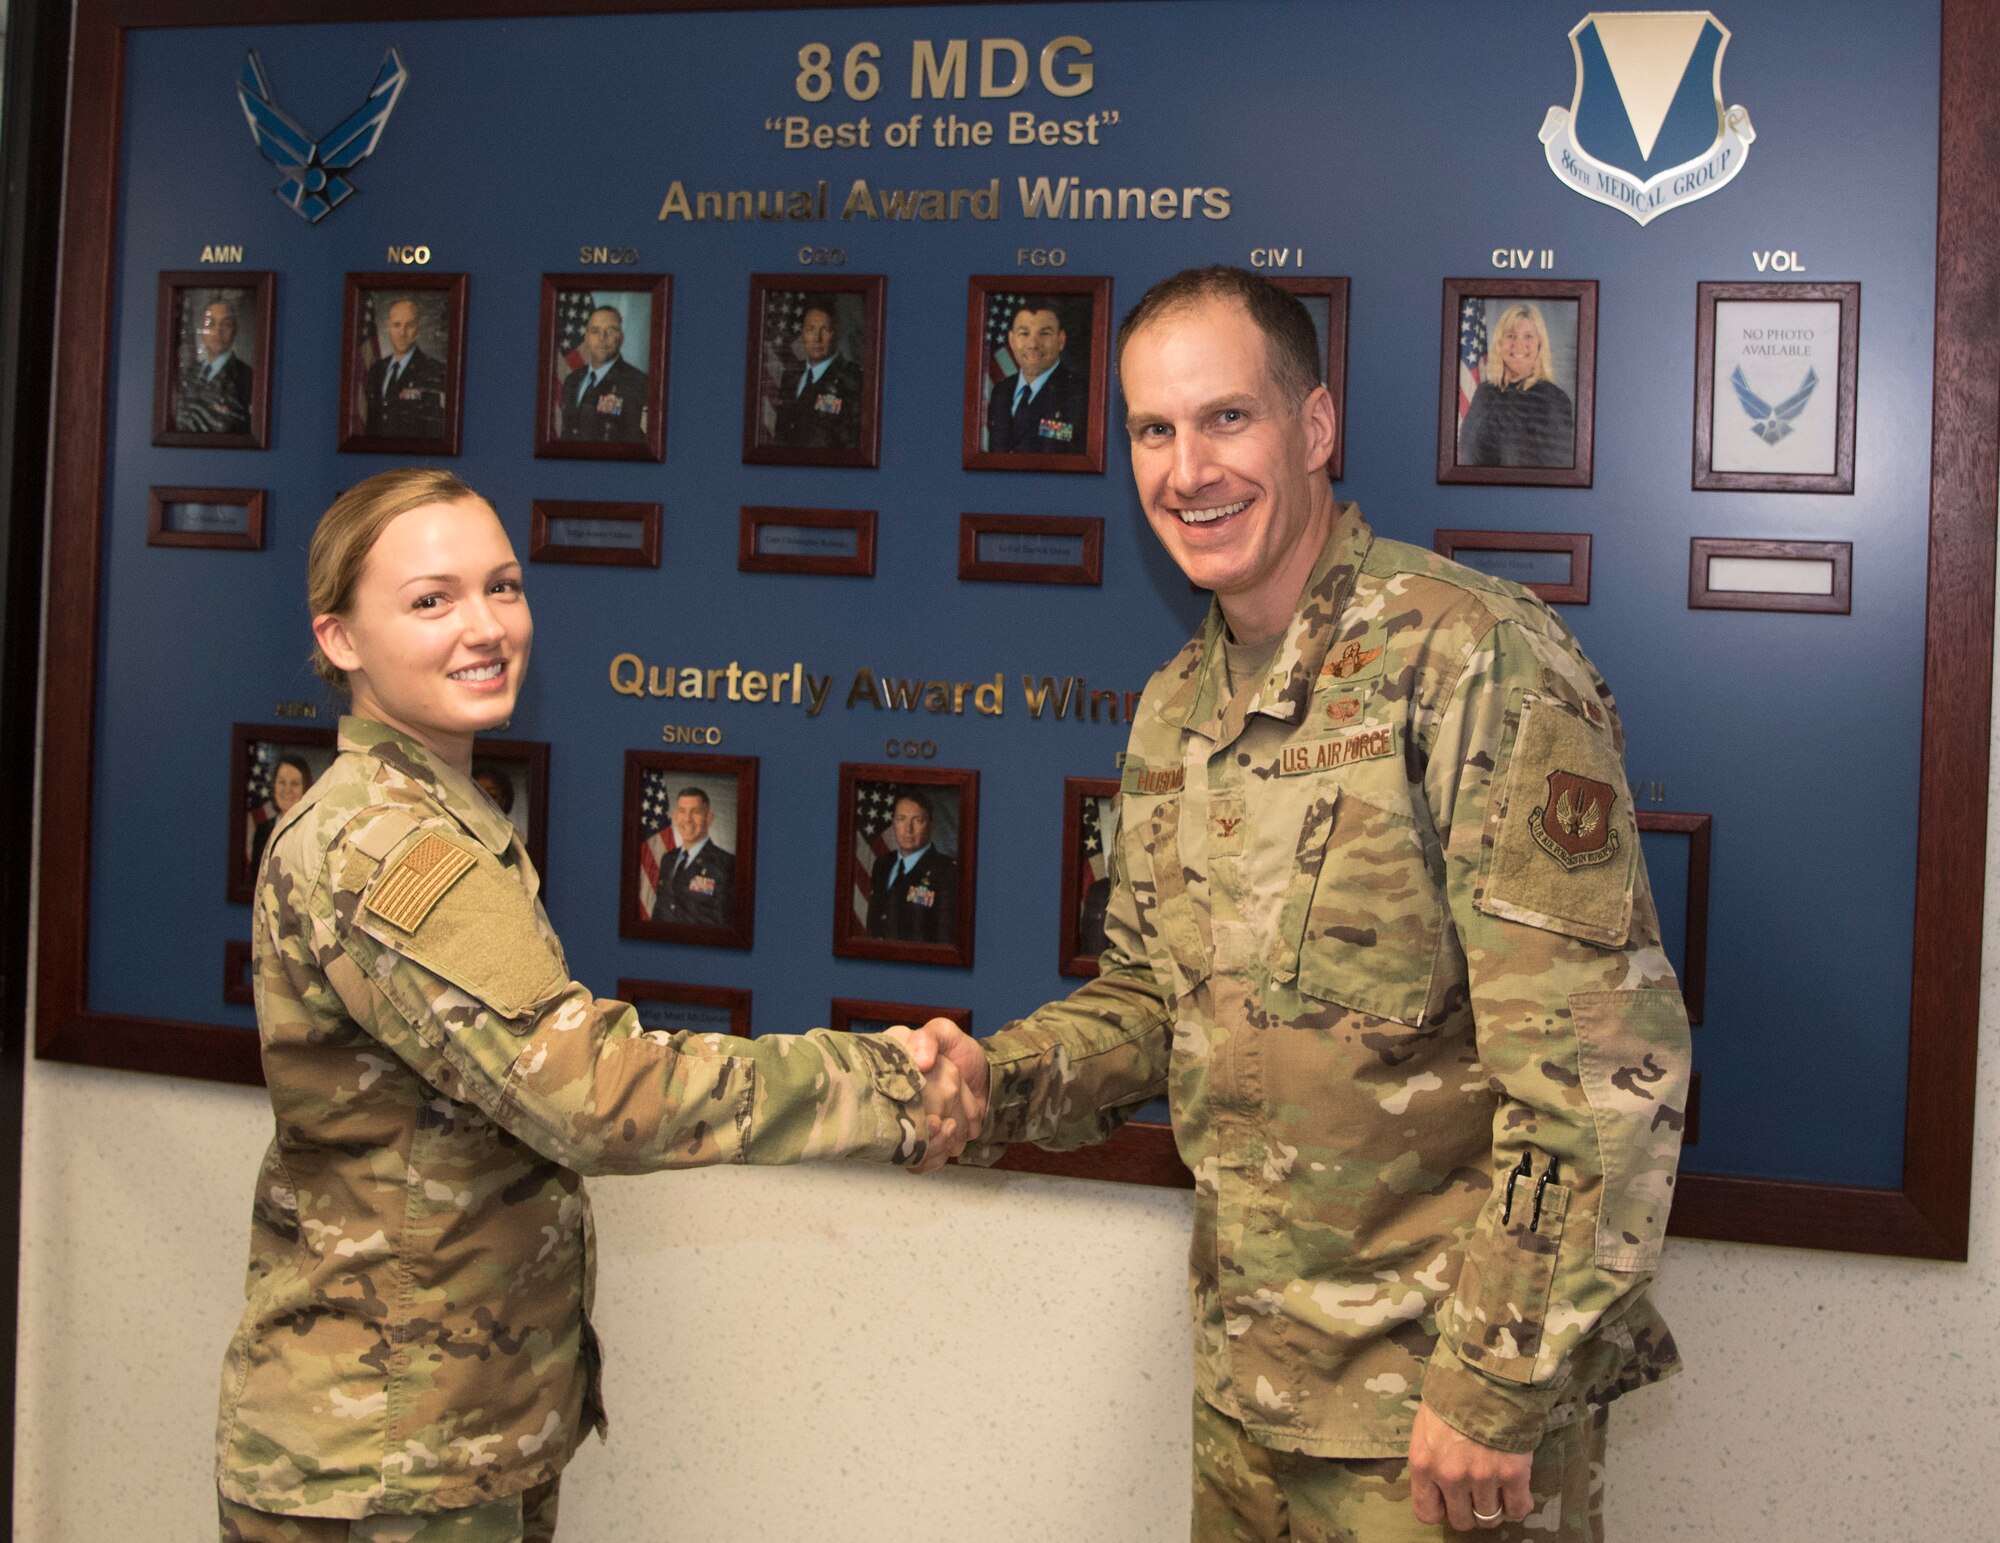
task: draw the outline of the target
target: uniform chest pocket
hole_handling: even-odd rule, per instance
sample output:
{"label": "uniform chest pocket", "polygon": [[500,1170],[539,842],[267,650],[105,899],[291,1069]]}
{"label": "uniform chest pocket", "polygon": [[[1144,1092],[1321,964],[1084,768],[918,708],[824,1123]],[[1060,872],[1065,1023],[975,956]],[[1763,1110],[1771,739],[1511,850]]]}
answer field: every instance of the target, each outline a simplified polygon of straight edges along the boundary
{"label": "uniform chest pocket", "polygon": [[1273,980],[1304,995],[1413,1027],[1424,1021],[1446,936],[1442,895],[1419,823],[1409,814],[1382,809],[1331,783],[1308,807],[1300,830],[1293,881],[1283,904],[1269,964]]}
{"label": "uniform chest pocket", "polygon": [[1121,801],[1121,843],[1137,913],[1140,936],[1154,969],[1164,974],[1176,998],[1186,997],[1209,973],[1207,953],[1202,946],[1183,863],[1180,834],[1183,799],[1177,794],[1143,805],[1127,794]]}

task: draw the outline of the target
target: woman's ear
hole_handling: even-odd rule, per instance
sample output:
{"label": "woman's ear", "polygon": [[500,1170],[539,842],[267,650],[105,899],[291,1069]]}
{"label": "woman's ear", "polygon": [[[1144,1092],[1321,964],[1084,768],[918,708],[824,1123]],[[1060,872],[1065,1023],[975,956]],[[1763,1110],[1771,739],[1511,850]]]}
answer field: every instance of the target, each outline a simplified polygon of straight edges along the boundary
{"label": "woman's ear", "polygon": [[336,614],[328,613],[313,618],[312,632],[322,652],[331,663],[343,671],[352,672],[360,668],[360,661],[343,618]]}

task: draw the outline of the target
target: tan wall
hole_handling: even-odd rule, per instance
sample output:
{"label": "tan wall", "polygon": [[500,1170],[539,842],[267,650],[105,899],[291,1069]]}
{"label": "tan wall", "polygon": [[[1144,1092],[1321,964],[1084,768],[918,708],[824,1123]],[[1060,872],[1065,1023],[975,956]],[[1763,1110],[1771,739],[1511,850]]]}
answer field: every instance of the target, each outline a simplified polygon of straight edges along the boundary
{"label": "tan wall", "polygon": [[[950,1539],[953,1543],[1173,1539],[1185,1536],[1189,1371],[1180,1297],[1187,1198],[1125,1187],[965,1172],[924,1180],[863,1168],[686,1174],[596,1184],[603,1251],[600,1296],[615,1431],[573,1465],[563,1513],[569,1543],[788,1538],[831,1543]],[[1992,1530],[1993,1454],[2000,1446],[2000,1209],[1993,1190],[2000,1118],[2000,946],[1994,906],[2000,831],[1990,831],[1973,1258],[1959,1266],[1679,1241],[1670,1248],[1661,1295],[1692,1368],[1675,1383],[1625,1401],[1613,1423],[1610,1535],[1622,1543],[1707,1539],[1792,1543],[1986,1535]],[[217,1363],[235,1318],[252,1176],[270,1125],[260,1092],[36,1063],[28,1081],[16,1536],[42,1543],[214,1539],[209,1468]]]}

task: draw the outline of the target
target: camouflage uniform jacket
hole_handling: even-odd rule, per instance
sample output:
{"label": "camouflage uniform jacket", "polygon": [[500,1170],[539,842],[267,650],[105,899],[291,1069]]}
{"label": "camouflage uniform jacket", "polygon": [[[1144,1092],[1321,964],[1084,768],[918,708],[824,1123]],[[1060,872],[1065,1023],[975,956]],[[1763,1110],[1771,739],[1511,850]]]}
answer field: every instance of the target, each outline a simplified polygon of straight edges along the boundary
{"label": "camouflage uniform jacket", "polygon": [[278,823],[257,881],[252,943],[263,1065],[278,1127],[257,1181],[244,1313],[224,1364],[218,1439],[221,1494],[260,1511],[339,1518],[468,1507],[554,1478],[586,1432],[602,1426],[596,1340],[588,1320],[593,1281],[591,1221],[579,1174],[864,1155],[910,1163],[922,1154],[921,1077],[898,1046],[872,1035],[726,1036],[642,1031],[633,1009],[575,984],[537,897],[539,879],[512,827],[469,779],[379,723],[343,718],[337,761]]}
{"label": "camouflage uniform jacket", "polygon": [[1067,1148],[1103,1137],[1136,1101],[1167,1091],[1178,1148],[1197,1185],[1190,1269],[1199,1392],[1267,1446],[1321,1456],[1384,1457],[1405,1452],[1418,1399],[1473,1439],[1522,1452],[1579,1410],[1676,1368],[1673,1341],[1643,1293],[1658,1261],[1677,1160],[1690,1049],[1683,1004],[1660,938],[1630,805],[1612,696],[1560,619],[1523,589],[1373,534],[1352,505],[1344,507],[1265,676],[1227,692],[1220,610],[1143,693],[1124,766],[1105,950],[1096,981],[991,1037],[991,1137]]}

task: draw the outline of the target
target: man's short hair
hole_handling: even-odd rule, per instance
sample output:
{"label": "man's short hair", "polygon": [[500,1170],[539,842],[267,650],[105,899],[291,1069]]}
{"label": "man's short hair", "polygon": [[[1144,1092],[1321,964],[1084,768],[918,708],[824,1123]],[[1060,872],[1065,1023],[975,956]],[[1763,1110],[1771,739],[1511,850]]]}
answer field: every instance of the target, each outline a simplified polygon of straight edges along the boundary
{"label": "man's short hair", "polygon": [[676,804],[680,799],[695,798],[705,807],[710,806],[710,799],[705,790],[697,786],[690,786],[682,789],[676,796]]}
{"label": "man's short hair", "polygon": [[1257,273],[1237,267],[1220,265],[1184,270],[1151,286],[1122,321],[1117,336],[1115,353],[1122,367],[1122,354],[1133,333],[1166,315],[1212,300],[1233,300],[1243,305],[1266,339],[1269,370],[1288,402],[1295,408],[1321,383],[1320,343],[1311,317],[1297,297]]}
{"label": "man's short hair", "polygon": [[586,322],[598,314],[609,313],[617,319],[622,331],[623,316],[616,306],[605,305],[599,305],[593,307],[586,316]]}
{"label": "man's short hair", "polygon": [[1015,305],[1008,319],[1009,331],[1018,321],[1023,314],[1050,314],[1055,318],[1059,331],[1066,331],[1060,309],[1053,301],[1044,302],[1028,299]]}
{"label": "man's short hair", "polygon": [[241,323],[237,306],[233,299],[218,293],[203,309],[218,308],[224,309],[232,323]]}
{"label": "man's short hair", "polygon": [[800,311],[799,326],[803,328],[805,317],[813,311],[819,311],[826,315],[833,328],[838,332],[840,325],[839,315],[833,298],[827,295],[809,294],[805,298]]}
{"label": "man's short hair", "polygon": [[891,805],[892,811],[896,805],[904,801],[916,802],[928,817],[934,815],[928,795],[915,787],[899,787],[896,791]]}

